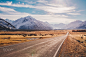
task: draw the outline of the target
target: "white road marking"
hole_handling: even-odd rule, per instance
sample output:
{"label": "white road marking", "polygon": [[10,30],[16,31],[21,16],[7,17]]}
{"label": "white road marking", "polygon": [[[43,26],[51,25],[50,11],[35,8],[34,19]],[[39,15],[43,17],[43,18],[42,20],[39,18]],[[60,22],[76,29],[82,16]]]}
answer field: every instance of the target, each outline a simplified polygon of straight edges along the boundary
{"label": "white road marking", "polygon": [[[60,45],[55,53],[53,57],[56,57],[57,54],[64,41],[66,38],[65,38]],[[67,32],[66,37],[67,37],[69,32]]]}

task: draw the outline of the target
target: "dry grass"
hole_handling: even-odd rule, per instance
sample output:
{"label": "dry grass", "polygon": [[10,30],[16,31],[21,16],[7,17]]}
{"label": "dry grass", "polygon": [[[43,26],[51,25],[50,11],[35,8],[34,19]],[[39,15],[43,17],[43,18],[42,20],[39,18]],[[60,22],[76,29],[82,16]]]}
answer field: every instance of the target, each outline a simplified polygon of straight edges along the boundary
{"label": "dry grass", "polygon": [[74,32],[76,33],[71,33],[70,36],[72,37],[81,44],[85,47],[86,47],[86,32]]}
{"label": "dry grass", "polygon": [[86,32],[71,32],[70,30],[69,34],[70,33],[68,37],[63,44],[60,52],[59,57],[86,57],[86,35],[85,37],[86,33]]}
{"label": "dry grass", "polygon": [[51,31],[29,31],[31,32],[27,31],[13,31],[15,32],[11,31],[1,31],[0,34],[0,46],[10,45],[24,42],[36,40],[41,39],[54,37],[61,36],[66,34],[66,31],[62,30],[54,30],[56,31],[53,30]]}

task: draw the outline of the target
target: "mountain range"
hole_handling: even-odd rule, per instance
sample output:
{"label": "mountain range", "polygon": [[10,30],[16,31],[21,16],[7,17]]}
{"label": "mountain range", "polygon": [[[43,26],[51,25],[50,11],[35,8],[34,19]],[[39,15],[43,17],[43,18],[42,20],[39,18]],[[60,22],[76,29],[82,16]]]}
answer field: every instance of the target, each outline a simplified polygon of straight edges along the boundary
{"label": "mountain range", "polygon": [[6,19],[4,20],[12,24],[14,21],[12,20]]}
{"label": "mountain range", "polygon": [[83,21],[77,20],[68,24],[61,23],[57,24],[49,24],[48,22],[44,22],[37,20],[34,18],[30,16],[25,16],[27,17],[23,17],[18,19],[14,21],[13,20],[5,19],[0,18],[0,30],[7,30],[14,29],[27,30],[46,30],[59,29],[86,29],[86,21]]}
{"label": "mountain range", "polygon": [[37,20],[34,18],[30,16],[25,17],[21,18],[20,18],[14,21],[12,24],[13,25],[17,28],[15,29],[21,29],[26,30],[24,29],[29,30],[52,30],[52,28],[48,22],[44,22]]}
{"label": "mountain range", "polygon": [[80,26],[81,23],[82,25],[82,21],[78,20],[75,21],[70,23],[64,26],[63,28],[68,29],[78,29],[76,28]]}
{"label": "mountain range", "polygon": [[0,19],[0,30],[6,30],[15,29],[15,27],[13,25],[1,18]]}
{"label": "mountain range", "polygon": [[75,28],[78,29],[86,29],[86,21],[82,22],[78,27]]}
{"label": "mountain range", "polygon": [[86,21],[82,22],[84,21],[77,20],[68,24],[62,24],[64,23],[56,24],[51,24],[51,26],[55,29],[86,29]]}

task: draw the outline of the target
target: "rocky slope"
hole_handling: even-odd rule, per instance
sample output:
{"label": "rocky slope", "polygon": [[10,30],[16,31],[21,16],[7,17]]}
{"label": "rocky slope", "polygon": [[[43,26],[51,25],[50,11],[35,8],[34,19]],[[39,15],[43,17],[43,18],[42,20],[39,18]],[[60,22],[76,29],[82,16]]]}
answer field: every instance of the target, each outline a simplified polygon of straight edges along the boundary
{"label": "rocky slope", "polygon": [[15,29],[15,27],[11,24],[3,19],[0,18],[0,30],[8,30]]}

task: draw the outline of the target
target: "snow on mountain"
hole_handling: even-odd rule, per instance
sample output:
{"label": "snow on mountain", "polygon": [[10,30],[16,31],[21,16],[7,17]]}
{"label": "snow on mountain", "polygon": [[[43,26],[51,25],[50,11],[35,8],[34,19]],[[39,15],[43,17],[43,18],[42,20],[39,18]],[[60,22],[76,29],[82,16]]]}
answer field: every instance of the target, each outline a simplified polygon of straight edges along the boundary
{"label": "snow on mountain", "polygon": [[8,22],[3,19],[0,18],[0,30],[4,30],[15,29],[15,27]]}
{"label": "snow on mountain", "polygon": [[21,29],[34,30],[51,30],[52,28],[49,23],[40,21],[35,19],[36,18],[30,17],[32,16],[28,16],[23,18],[18,19],[12,23],[17,29]]}
{"label": "snow on mountain", "polygon": [[[51,26],[55,29],[77,29],[75,28],[80,29],[86,28],[84,27],[86,27],[85,23],[86,25],[86,20],[85,22],[79,21],[81,20],[77,20],[68,24],[62,24],[64,23],[56,24],[51,24]],[[81,26],[81,27],[80,28],[80,26]],[[82,27],[83,27],[84,28],[82,28]]]}
{"label": "snow on mountain", "polygon": [[13,20],[5,19],[6,21],[12,24]]}
{"label": "snow on mountain", "polygon": [[78,29],[86,29],[86,21],[82,22],[78,27],[75,28]]}
{"label": "snow on mountain", "polygon": [[83,21],[77,20],[68,24],[63,27],[65,29],[74,29],[79,26],[82,22]]}

